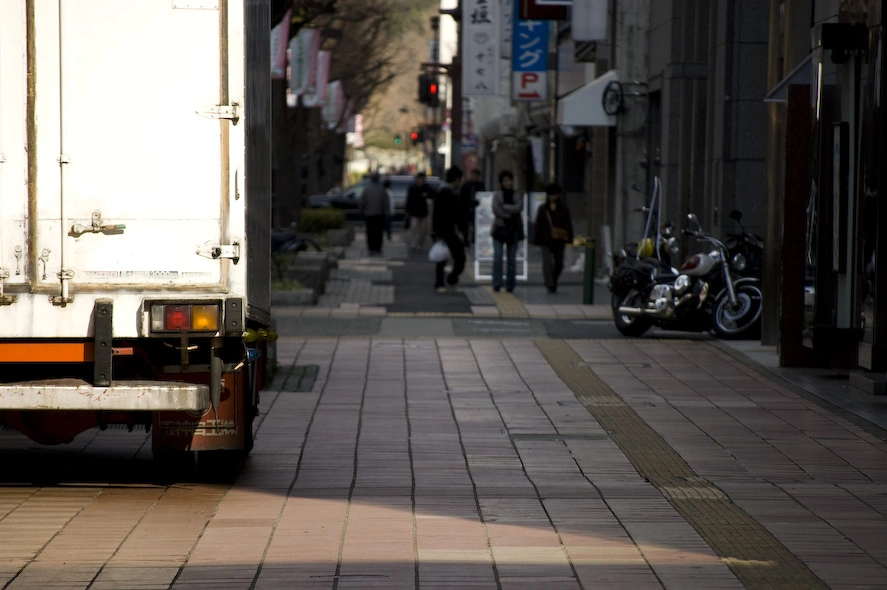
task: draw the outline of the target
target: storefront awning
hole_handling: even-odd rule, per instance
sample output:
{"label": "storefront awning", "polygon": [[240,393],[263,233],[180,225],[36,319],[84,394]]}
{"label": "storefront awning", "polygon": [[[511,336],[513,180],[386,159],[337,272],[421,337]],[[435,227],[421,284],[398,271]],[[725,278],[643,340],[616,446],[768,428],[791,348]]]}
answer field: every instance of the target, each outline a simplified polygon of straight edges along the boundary
{"label": "storefront awning", "polygon": [[557,124],[562,127],[607,126],[616,126],[616,116],[607,114],[604,110],[602,101],[605,89],[611,81],[618,81],[618,71],[610,70],[593,81],[566,95],[558,101]]}
{"label": "storefront awning", "polygon": [[781,102],[783,103],[787,101],[788,86],[794,84],[805,85],[809,85],[811,80],[811,66],[812,54],[810,54],[799,64],[764,97],[763,102]]}

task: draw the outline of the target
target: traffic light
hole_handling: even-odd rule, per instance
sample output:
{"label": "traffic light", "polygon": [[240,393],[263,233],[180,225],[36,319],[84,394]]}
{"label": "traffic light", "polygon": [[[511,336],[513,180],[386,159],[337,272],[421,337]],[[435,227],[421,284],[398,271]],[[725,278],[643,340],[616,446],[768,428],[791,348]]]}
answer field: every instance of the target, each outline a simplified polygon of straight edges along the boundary
{"label": "traffic light", "polygon": [[394,143],[397,145],[401,144],[402,140],[401,136],[398,133],[394,138]]}
{"label": "traffic light", "polygon": [[427,105],[431,107],[436,107],[440,105],[439,96],[439,86],[437,76],[426,74],[422,74],[418,76],[419,90],[419,102]]}
{"label": "traffic light", "polygon": [[431,107],[435,107],[439,106],[439,86],[436,78],[431,78],[429,85],[429,98],[428,105]]}
{"label": "traffic light", "polygon": [[420,135],[417,131],[412,131],[411,134],[411,139],[414,146],[418,144],[419,143]]}

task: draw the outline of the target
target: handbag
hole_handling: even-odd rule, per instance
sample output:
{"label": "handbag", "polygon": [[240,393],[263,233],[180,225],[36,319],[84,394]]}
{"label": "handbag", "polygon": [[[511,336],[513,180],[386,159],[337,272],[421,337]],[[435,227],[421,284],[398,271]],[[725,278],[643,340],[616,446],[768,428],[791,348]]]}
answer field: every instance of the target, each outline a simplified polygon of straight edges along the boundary
{"label": "handbag", "polygon": [[437,240],[432,245],[428,253],[429,261],[437,263],[446,261],[450,255],[449,249],[446,243],[442,240]]}
{"label": "handbag", "polygon": [[566,242],[569,241],[568,232],[566,229],[560,228],[554,226],[551,218],[550,211],[546,209],[546,213],[548,218],[551,240]]}
{"label": "handbag", "polygon": [[502,224],[495,223],[492,228],[491,236],[495,240],[504,243],[508,243],[512,237],[508,227],[504,223]]}

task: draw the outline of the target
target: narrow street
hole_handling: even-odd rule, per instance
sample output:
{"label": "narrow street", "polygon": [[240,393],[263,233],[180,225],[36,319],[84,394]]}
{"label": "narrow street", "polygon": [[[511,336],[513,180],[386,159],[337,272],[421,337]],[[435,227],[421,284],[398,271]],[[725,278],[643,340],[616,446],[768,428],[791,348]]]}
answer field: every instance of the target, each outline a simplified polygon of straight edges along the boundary
{"label": "narrow street", "polygon": [[887,588],[887,403],[852,390],[843,374],[825,369],[791,370],[775,368],[775,351],[753,342],[724,343],[705,335],[652,331],[646,339],[624,339],[613,327],[604,285],[597,285],[595,305],[581,306],[581,272],[567,273],[557,295],[546,294],[532,256],[529,285],[519,284],[514,294],[496,293],[468,274],[461,293],[434,293],[432,265],[419,255],[408,255],[398,234],[382,256],[367,257],[359,234],[316,306],[276,308],[278,375],[262,393],[253,451],[235,476],[200,478],[164,469],[151,462],[150,435],[113,429],[86,431],[67,446],[41,447],[12,431],[0,431],[0,587],[12,589],[423,589],[460,590],[612,588]]}

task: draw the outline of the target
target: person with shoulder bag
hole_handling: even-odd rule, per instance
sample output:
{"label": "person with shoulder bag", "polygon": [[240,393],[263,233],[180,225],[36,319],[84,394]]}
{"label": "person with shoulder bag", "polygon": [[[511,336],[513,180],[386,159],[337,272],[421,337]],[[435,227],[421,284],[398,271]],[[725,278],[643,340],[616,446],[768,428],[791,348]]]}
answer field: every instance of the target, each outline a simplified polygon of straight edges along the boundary
{"label": "person with shoulder bag", "polygon": [[491,228],[491,235],[493,239],[493,266],[492,275],[493,289],[498,292],[503,285],[503,252],[506,258],[504,283],[507,292],[511,292],[515,289],[516,265],[516,256],[518,245],[525,237],[522,218],[521,214],[523,210],[523,194],[513,189],[514,178],[513,173],[507,170],[502,170],[499,174],[500,189],[493,194],[492,209],[495,218]]}
{"label": "person with shoulder bag", "polygon": [[538,208],[535,220],[534,245],[540,246],[542,253],[542,268],[545,285],[549,293],[556,293],[558,279],[564,267],[564,253],[566,244],[573,242],[573,230],[570,212],[563,198],[563,190],[561,186],[553,183],[546,188],[546,202]]}

